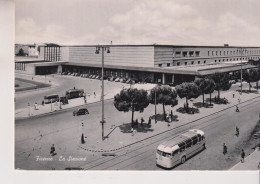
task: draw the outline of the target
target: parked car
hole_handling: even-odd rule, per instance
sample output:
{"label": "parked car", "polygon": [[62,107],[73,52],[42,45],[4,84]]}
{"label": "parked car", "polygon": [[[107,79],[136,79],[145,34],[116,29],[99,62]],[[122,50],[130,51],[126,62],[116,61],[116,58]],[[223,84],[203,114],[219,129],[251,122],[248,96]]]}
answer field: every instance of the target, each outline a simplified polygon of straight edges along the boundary
{"label": "parked car", "polygon": [[115,81],[116,82],[120,82],[120,78],[116,78]]}
{"label": "parked car", "polygon": [[98,74],[95,78],[95,79],[99,79],[100,77]]}
{"label": "parked car", "polygon": [[89,73],[88,78],[92,78],[92,75],[90,74]]}
{"label": "parked car", "polygon": [[126,83],[129,84],[131,83],[131,79],[127,79]]}
{"label": "parked car", "polygon": [[125,78],[121,78],[120,81],[120,82],[125,83],[126,81],[126,79]]}
{"label": "parked car", "polygon": [[96,75],[92,75],[91,79],[92,77],[92,79],[96,78]]}
{"label": "parked car", "polygon": [[73,116],[84,115],[89,114],[89,112],[86,108],[83,108],[73,111]]}
{"label": "parked car", "polygon": [[110,81],[114,81],[115,79],[115,77],[111,76],[110,79]]}
{"label": "parked car", "polygon": [[61,75],[67,75],[69,73],[67,72],[62,72]]}

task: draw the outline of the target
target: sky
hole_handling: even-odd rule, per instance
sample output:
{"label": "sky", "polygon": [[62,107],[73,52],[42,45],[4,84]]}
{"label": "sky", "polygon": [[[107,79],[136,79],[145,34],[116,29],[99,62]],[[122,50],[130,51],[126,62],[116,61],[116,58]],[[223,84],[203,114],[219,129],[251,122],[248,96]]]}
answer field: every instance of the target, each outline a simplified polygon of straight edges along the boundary
{"label": "sky", "polygon": [[44,43],[55,43],[63,45],[78,45],[109,44],[112,40],[114,44],[156,44],[179,45],[207,45],[220,46],[227,44],[234,46],[260,46],[260,0],[154,0],[51,0],[15,0],[15,42],[23,44]]}

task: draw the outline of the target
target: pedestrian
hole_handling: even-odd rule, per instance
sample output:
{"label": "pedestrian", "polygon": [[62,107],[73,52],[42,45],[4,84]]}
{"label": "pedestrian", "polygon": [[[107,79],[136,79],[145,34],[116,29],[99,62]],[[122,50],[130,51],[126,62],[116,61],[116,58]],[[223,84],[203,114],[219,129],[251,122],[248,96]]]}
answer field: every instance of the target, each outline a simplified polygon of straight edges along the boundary
{"label": "pedestrian", "polygon": [[44,99],[42,102],[42,106],[44,106]]}
{"label": "pedestrian", "polygon": [[260,163],[259,161],[258,168],[259,170],[260,168]]}
{"label": "pedestrian", "polygon": [[223,154],[225,155],[227,152],[227,147],[225,143],[223,145]]}
{"label": "pedestrian", "polygon": [[236,112],[239,112],[239,109],[237,105],[236,106]]}
{"label": "pedestrian", "polygon": [[74,85],[74,89],[77,89],[75,87]]}
{"label": "pedestrian", "polygon": [[236,125],[236,136],[240,135],[239,134],[239,129]]}
{"label": "pedestrian", "polygon": [[171,109],[171,123],[173,120],[173,113]]}
{"label": "pedestrian", "polygon": [[52,157],[53,156],[56,155],[55,150],[54,144],[52,144],[50,153]]}
{"label": "pedestrian", "polygon": [[151,123],[151,117],[149,117],[148,124],[150,127]]}
{"label": "pedestrian", "polygon": [[96,93],[94,91],[94,97],[96,97]]}
{"label": "pedestrian", "polygon": [[139,124],[138,119],[136,119],[135,124],[135,125],[138,130],[138,122]]}
{"label": "pedestrian", "polygon": [[243,149],[242,148],[241,155],[241,162],[244,163],[245,153]]}
{"label": "pedestrian", "polygon": [[36,101],[34,105],[36,111],[37,109],[38,111],[38,105]]}
{"label": "pedestrian", "polygon": [[143,126],[144,120],[142,116],[141,121],[141,126]]}
{"label": "pedestrian", "polygon": [[241,100],[239,95],[238,102],[240,105]]}
{"label": "pedestrian", "polygon": [[227,100],[224,96],[224,100],[223,98],[224,101],[224,104],[227,104]]}
{"label": "pedestrian", "polygon": [[233,99],[235,97],[235,93],[233,91]]}

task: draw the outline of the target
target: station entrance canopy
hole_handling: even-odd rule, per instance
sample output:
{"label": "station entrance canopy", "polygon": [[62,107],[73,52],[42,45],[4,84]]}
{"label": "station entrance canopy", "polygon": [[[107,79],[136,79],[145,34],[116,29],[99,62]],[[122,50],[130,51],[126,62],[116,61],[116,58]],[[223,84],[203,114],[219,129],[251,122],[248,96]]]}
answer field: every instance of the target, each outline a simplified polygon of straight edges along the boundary
{"label": "station entrance canopy", "polygon": [[[242,64],[242,69],[248,69],[257,67],[248,63],[248,61],[229,61],[231,62],[226,62],[210,64],[191,65],[183,66],[162,67],[141,67],[125,66],[105,65],[104,67],[107,69],[112,69],[136,71],[149,72],[156,73],[175,74],[186,75],[201,76],[213,74],[215,73],[230,72],[241,70],[241,66]],[[63,63],[63,65],[76,66],[81,67],[79,66],[86,67],[101,68],[101,63],[99,64],[79,63],[71,63],[67,62],[69,63]]]}

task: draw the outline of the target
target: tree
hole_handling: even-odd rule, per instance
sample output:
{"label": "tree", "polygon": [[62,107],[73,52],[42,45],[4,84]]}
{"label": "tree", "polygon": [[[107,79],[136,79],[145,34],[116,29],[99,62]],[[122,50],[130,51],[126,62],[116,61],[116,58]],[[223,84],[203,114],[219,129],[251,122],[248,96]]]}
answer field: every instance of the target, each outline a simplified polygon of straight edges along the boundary
{"label": "tree", "polygon": [[156,95],[156,104],[162,104],[163,106],[164,119],[166,122],[166,118],[165,105],[171,105],[173,107],[178,104],[177,96],[177,92],[169,86],[154,86],[156,87],[152,88],[149,96],[149,100],[151,104],[155,104],[155,93]]}
{"label": "tree", "polygon": [[216,86],[215,89],[216,90],[218,91],[218,99],[220,99],[220,90],[224,91],[229,90],[232,85],[229,81],[230,78],[228,73],[216,73],[212,75],[211,76],[210,78],[214,81]]}
{"label": "tree", "polygon": [[215,89],[215,84],[213,80],[212,79],[202,78],[198,78],[196,79],[195,79],[194,83],[198,86],[203,97],[203,106],[204,104],[204,94],[210,94],[210,105],[211,103],[211,94]]}
{"label": "tree", "polygon": [[18,53],[17,56],[25,56],[27,54],[25,54],[23,49],[21,48]]}
{"label": "tree", "polygon": [[208,86],[207,90],[206,90],[205,94],[210,94],[210,106],[211,104],[211,95],[214,91],[216,87],[216,85],[214,81],[215,80],[209,79],[211,78],[207,78],[205,79]]}
{"label": "tree", "polygon": [[243,73],[243,78],[249,85],[249,91],[251,91],[251,82],[257,82],[257,90],[258,88],[258,83],[259,77],[258,79],[258,74],[257,70],[253,69],[249,69],[251,70],[245,70]]}
{"label": "tree", "polygon": [[257,89],[258,91],[258,82],[260,79],[260,66],[258,66],[257,73],[257,75],[258,79],[256,83]]}
{"label": "tree", "polygon": [[196,98],[200,95],[200,91],[198,87],[195,83],[191,82],[189,83],[183,83],[179,85],[176,86],[176,90],[179,97],[182,98],[186,98],[186,110],[187,112],[189,108],[188,101],[188,100],[192,98]]}
{"label": "tree", "polygon": [[143,90],[144,89],[139,90],[135,88],[133,89],[131,88],[127,88],[129,89],[124,89],[120,91],[120,93],[114,96],[114,104],[115,108],[119,111],[127,112],[131,110],[132,112],[132,119],[131,123],[133,128],[134,120],[134,112],[136,111],[143,112],[145,108],[149,105],[149,101],[147,91]]}

